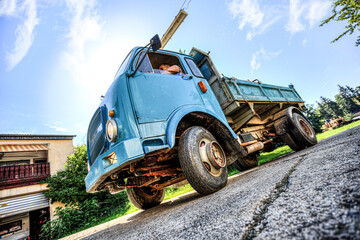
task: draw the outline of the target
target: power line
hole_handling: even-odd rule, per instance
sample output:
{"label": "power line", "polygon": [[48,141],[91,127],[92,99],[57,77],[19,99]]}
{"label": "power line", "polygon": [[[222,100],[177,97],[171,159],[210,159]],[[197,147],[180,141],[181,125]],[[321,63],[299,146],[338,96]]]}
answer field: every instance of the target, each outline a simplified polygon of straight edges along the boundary
{"label": "power line", "polygon": [[192,0],[189,0],[187,4],[186,8],[183,8],[187,0],[184,0],[183,5],[182,3],[181,9],[185,10],[186,9],[188,8],[190,3]]}

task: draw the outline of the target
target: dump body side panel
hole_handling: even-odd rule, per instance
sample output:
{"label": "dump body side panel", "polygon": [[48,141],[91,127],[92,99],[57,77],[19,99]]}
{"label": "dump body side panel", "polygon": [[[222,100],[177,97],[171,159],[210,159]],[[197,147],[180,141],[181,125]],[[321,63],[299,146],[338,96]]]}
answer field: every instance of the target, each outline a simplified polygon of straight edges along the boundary
{"label": "dump body side panel", "polygon": [[304,106],[304,102],[291,84],[289,87],[276,86],[268,84],[264,84],[259,81],[249,81],[226,77],[220,75],[210,57],[209,54],[195,48],[193,48],[190,53],[196,62],[199,68],[202,72],[204,76],[208,81],[216,97],[219,102],[226,117],[230,125],[235,132],[237,132],[249,121],[254,117],[258,117],[263,124],[266,123],[263,120],[276,112],[286,107],[293,106],[300,107]]}

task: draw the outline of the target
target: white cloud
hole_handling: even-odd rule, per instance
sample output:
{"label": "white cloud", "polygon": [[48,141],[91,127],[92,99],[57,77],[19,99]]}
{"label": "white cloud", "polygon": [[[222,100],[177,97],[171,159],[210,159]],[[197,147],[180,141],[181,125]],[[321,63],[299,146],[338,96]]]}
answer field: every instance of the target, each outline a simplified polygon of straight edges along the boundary
{"label": "white cloud", "polygon": [[96,1],[92,0],[88,1],[67,0],[67,6],[70,14],[68,34],[66,36],[68,41],[68,45],[66,51],[62,52],[60,59],[62,67],[66,69],[70,75],[74,83],[81,86],[83,91],[77,93],[78,96],[84,95],[86,99],[89,95],[94,96],[87,101],[88,106],[98,107],[100,96],[105,94],[107,89],[110,85],[119,66],[126,55],[134,46],[135,39],[130,36],[123,38],[115,37],[113,34],[110,38],[102,28],[104,22],[98,11]]}
{"label": "white cloud", "polygon": [[329,11],[332,2],[327,0],[323,1],[309,1],[301,3],[299,0],[290,0],[289,11],[289,21],[285,27],[286,30],[292,34],[305,30],[306,28],[304,21],[304,19],[308,21],[310,29],[320,22],[326,16]]}
{"label": "white cloud", "polygon": [[307,43],[307,39],[305,39],[307,38],[303,39],[302,44],[304,47]]}
{"label": "white cloud", "polygon": [[259,5],[256,0],[250,1],[252,0],[234,0],[229,4],[230,12],[232,13],[233,17],[239,17],[239,29],[241,30],[247,25],[249,25],[253,28],[258,27],[262,22],[264,16],[264,12],[260,11]]}
{"label": "white cloud", "polygon": [[252,72],[260,68],[262,59],[263,60],[267,60],[268,61],[273,59],[277,57],[281,52],[281,51],[274,52],[266,51],[262,46],[262,48],[255,52],[252,56],[250,63],[252,71]]}
{"label": "white cloud", "polygon": [[267,21],[267,23],[261,25],[257,28],[253,29],[247,33],[246,38],[248,40],[253,40],[251,39],[257,35],[260,35],[267,31],[270,27],[272,25],[278,20],[280,19],[280,16],[276,16],[278,17],[273,17],[271,20]]}
{"label": "white cloud", "polygon": [[329,13],[329,9],[331,5],[331,0],[289,0],[288,6],[281,4],[272,3],[270,6],[268,1],[258,0],[232,0],[228,5],[229,11],[233,17],[238,19],[238,28],[241,30],[247,30],[246,39],[251,40],[256,36],[264,33],[269,30],[272,25],[284,16],[288,16],[288,20],[284,29],[292,35],[298,32],[313,28],[315,26]]}
{"label": "white cloud", "polygon": [[53,124],[44,124],[45,126],[50,128],[55,129],[55,131],[66,133],[70,132],[69,130],[63,127],[61,127],[57,126],[61,123],[58,122],[54,122]]}
{"label": "white cloud", "polygon": [[16,6],[16,0],[9,0],[7,1],[0,1],[0,16],[13,16],[15,14]]}
{"label": "white cloud", "polygon": [[257,0],[234,0],[229,3],[228,7],[230,12],[234,18],[238,18],[239,24],[238,22],[238,27],[241,31],[246,28],[248,32],[247,31],[246,39],[251,41],[254,36],[263,34],[267,30],[281,17],[279,16],[275,16],[272,11],[272,8],[267,8],[266,7],[267,11],[261,10]]}
{"label": "white cloud", "polygon": [[35,28],[35,26],[39,23],[39,19],[37,17],[36,0],[25,0],[19,3],[20,2],[13,0],[9,1],[1,1],[0,6],[0,17],[3,16],[14,17],[24,19],[22,23],[18,25],[15,31],[15,43],[12,50],[6,53],[5,57],[8,65],[8,70],[10,70],[16,66],[26,55],[33,42],[34,38],[33,32]]}
{"label": "white cloud", "polygon": [[252,56],[251,62],[250,62],[252,70],[253,71],[258,69],[259,67],[260,69],[260,63],[257,61],[258,55],[257,53],[254,53]]}
{"label": "white cloud", "polygon": [[99,22],[99,17],[96,8],[97,1],[93,0],[66,0],[66,5],[72,17],[69,19],[70,27],[67,36],[69,40],[68,47],[69,47],[67,51],[63,53],[64,61],[68,66],[81,65],[84,59],[84,49],[87,42],[92,40],[96,40],[100,35],[101,29],[101,25]]}
{"label": "white cloud", "polygon": [[305,7],[304,5],[300,5],[299,0],[290,0],[289,12],[290,16],[289,17],[289,21],[287,25],[285,26],[286,30],[290,32],[291,34],[295,34],[297,32],[303,31],[305,28],[303,24],[301,22],[301,16],[305,9]]}
{"label": "white cloud", "polygon": [[310,2],[308,14],[307,14],[306,18],[309,22],[310,26],[310,28],[314,27],[316,24],[320,23],[321,20],[325,19],[325,17],[329,11],[329,10],[331,6],[331,1],[312,1],[314,2]]}

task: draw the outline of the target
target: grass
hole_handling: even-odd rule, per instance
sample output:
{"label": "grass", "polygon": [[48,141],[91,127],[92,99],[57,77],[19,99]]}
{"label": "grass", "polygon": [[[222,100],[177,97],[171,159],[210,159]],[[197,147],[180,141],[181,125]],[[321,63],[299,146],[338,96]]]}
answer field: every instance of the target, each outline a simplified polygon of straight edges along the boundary
{"label": "grass", "polygon": [[[271,152],[265,153],[261,153],[259,157],[259,165],[270,161],[278,157],[288,153],[291,153],[293,150],[287,146],[283,146],[278,148]],[[129,202],[126,207],[120,210],[114,214],[100,220],[98,223],[93,225],[94,226],[107,222],[134,212],[139,210],[131,204]],[[360,125],[360,120],[354,122],[344,126],[318,134],[317,133],[317,137],[318,141],[322,140],[344,131],[354,127]],[[193,190],[194,189],[188,184],[177,188],[167,187],[166,190],[164,201],[184,194]],[[228,167],[229,177],[240,172],[231,166]],[[76,232],[83,230],[85,230],[85,228],[81,229],[78,229]]]}
{"label": "grass", "polygon": [[317,133],[317,137],[318,141],[319,141],[332,136],[337,134],[343,131],[347,130],[356,126],[360,125],[360,120],[358,120],[344,126],[331,130],[329,130],[325,132],[318,134]]}
{"label": "grass", "polygon": [[[276,149],[272,152],[266,153],[262,153],[259,157],[259,164],[262,164],[270,161],[273,159],[288,153],[292,152],[293,150],[287,146],[283,146]],[[353,122],[344,126],[331,130],[325,131],[327,132],[317,134],[317,138],[319,142],[320,141],[344,131],[354,127],[360,125],[360,120]]]}

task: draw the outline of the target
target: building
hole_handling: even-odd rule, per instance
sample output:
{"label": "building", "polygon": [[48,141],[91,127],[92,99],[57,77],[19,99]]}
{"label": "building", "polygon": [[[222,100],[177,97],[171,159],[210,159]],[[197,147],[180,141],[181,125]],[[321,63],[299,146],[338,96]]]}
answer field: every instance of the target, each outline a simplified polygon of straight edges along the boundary
{"label": "building", "polygon": [[45,221],[53,219],[55,208],[62,205],[61,203],[55,203],[51,204],[45,197],[43,193],[47,190],[46,184],[40,184],[41,181],[60,170],[64,170],[67,156],[73,153],[73,141],[74,135],[39,135],[17,134],[0,134],[0,238],[9,240],[16,239],[37,239],[41,226]]}

